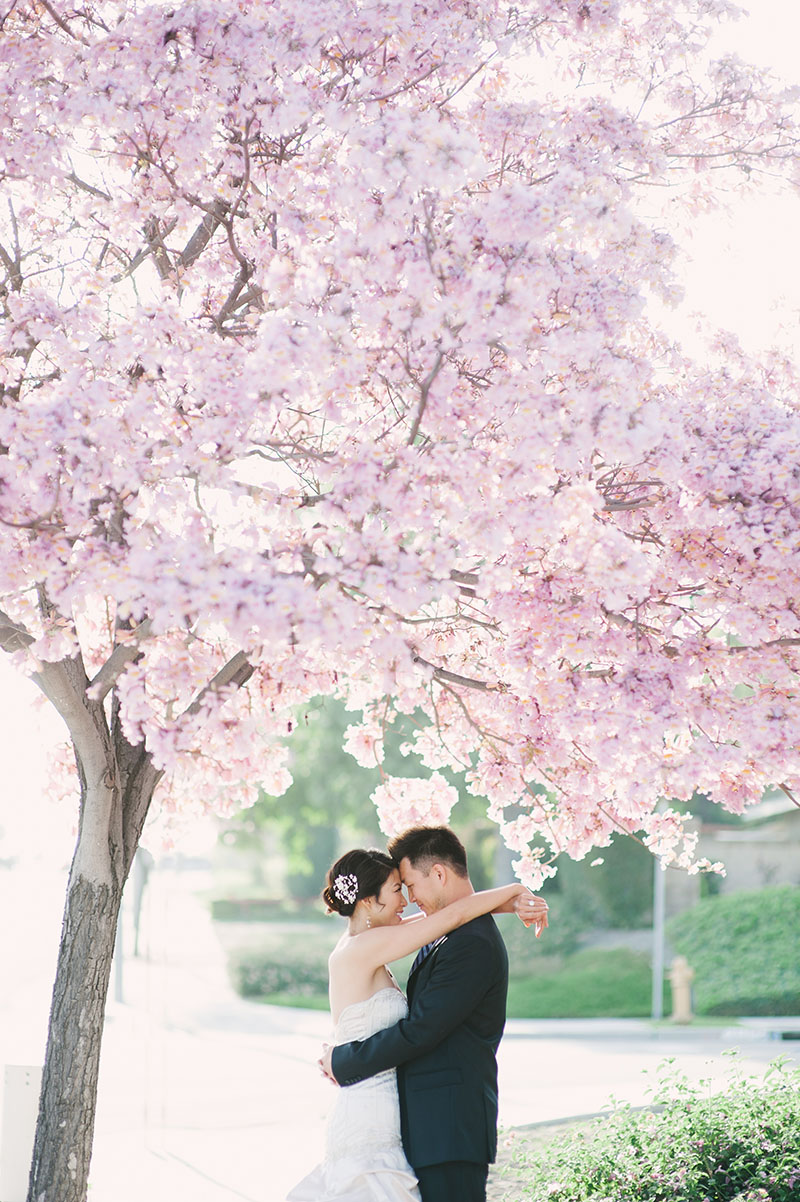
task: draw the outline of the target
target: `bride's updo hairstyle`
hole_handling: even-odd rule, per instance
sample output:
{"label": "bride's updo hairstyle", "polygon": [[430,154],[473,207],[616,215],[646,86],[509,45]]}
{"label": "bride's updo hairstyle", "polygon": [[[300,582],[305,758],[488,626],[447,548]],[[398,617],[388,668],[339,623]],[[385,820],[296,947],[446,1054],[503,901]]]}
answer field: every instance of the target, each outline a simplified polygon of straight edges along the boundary
{"label": "bride's updo hairstyle", "polygon": [[389,855],[376,849],[355,849],[347,852],[334,863],[327,875],[326,886],[321,895],[329,911],[347,917],[351,916],[359,899],[377,897],[390,874],[397,869],[397,864]]}

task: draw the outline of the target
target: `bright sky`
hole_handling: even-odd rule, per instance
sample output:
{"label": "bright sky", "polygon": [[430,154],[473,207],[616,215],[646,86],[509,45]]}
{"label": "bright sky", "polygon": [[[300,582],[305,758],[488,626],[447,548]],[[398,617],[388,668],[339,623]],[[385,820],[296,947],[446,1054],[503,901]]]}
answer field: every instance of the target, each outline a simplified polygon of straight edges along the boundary
{"label": "bright sky", "polygon": [[[761,348],[779,339],[793,343],[800,315],[800,199],[786,196],[742,204],[730,216],[717,215],[697,222],[692,260],[686,269],[687,311],[700,311],[716,324],[736,331],[747,349]],[[25,863],[62,867],[71,855],[75,814],[67,805],[56,806],[47,797],[47,766],[56,744],[62,739],[63,723],[48,706],[37,704],[38,690],[28,681],[20,678],[0,656],[0,755],[3,765],[3,790],[0,800],[0,862],[13,856]],[[797,48],[800,43],[800,8],[783,0],[753,0],[752,15],[726,30],[719,40],[720,50],[732,50],[749,60],[771,66],[788,83],[800,85]]]}

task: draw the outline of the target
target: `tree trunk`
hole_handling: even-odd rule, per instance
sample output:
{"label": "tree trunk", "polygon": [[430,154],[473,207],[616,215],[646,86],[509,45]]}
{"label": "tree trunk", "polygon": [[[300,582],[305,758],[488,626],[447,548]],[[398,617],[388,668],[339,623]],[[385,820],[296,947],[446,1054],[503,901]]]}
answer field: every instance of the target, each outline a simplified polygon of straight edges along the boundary
{"label": "tree trunk", "polygon": [[[130,745],[123,732],[114,680],[132,656],[113,653],[105,667],[113,663],[114,671],[100,672],[91,683],[80,655],[54,663],[41,663],[33,678],[64,719],[71,735],[81,787],[79,834],[71,868],[53,996],[27,1202],[86,1202],[94,1125],[103,1023],[122,892],[132,864],[152,798],[162,774],[143,745]],[[241,651],[222,668],[185,711],[195,714],[206,696],[246,682],[254,670]],[[0,632],[0,647],[18,651],[18,630],[13,626],[11,639]],[[26,633],[22,645],[34,641]]]}
{"label": "tree trunk", "polygon": [[53,996],[27,1202],[86,1202],[91,1155],[104,1016],[122,892],[159,776],[143,746],[131,747],[122,733],[116,701],[112,703],[110,720],[102,704],[87,697],[87,681],[79,660],[44,666],[36,679],[54,702],[70,728],[81,787],[79,834],[70,873]]}
{"label": "tree trunk", "polygon": [[69,883],[50,1018],[50,1023],[28,1197],[30,1202],[85,1202],[93,1137],[102,1030],[122,890],[79,877]]}

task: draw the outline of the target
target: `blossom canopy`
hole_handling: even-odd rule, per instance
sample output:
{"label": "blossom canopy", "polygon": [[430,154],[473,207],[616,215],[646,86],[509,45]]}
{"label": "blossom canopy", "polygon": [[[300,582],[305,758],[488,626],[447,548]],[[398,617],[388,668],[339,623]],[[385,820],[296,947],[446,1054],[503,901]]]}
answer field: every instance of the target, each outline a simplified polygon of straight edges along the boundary
{"label": "blossom canopy", "polygon": [[191,796],[224,807],[288,785],[286,729],[298,704],[334,692],[364,716],[346,738],[361,763],[381,762],[384,729],[394,713],[424,715],[413,746],[434,773],[429,784],[387,778],[376,797],[385,826],[446,819],[455,796],[439,768],[463,769],[518,856],[521,879],[538,886],[561,851],[579,857],[620,830],[640,833],[657,854],[692,862],[681,816],[659,802],[702,792],[737,812],[773,785],[798,789],[800,423],[796,368],[773,355],[757,363],[723,337],[698,365],[665,332],[658,314],[678,297],[673,268],[679,224],[728,189],[757,187],[761,174],[798,184],[796,95],[733,57],[713,62],[705,52],[712,23],[734,11],[725,0],[187,0],[165,4],[89,0],[79,11],[20,0],[1,22],[0,288],[0,641],[26,671],[78,659],[86,668],[86,696],[114,708],[130,745],[146,748],[174,805]]}

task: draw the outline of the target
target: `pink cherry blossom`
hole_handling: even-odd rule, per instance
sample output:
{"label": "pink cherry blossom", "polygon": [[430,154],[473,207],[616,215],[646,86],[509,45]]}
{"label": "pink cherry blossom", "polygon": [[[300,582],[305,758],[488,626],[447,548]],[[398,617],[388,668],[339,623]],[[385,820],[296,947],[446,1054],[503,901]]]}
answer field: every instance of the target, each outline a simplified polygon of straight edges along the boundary
{"label": "pink cherry blossom", "polygon": [[[688,800],[697,788],[738,813],[769,786],[800,788],[800,722],[796,707],[800,425],[796,367],[775,354],[753,362],[728,335],[711,332],[707,357],[697,363],[663,331],[651,302],[678,303],[675,256],[694,214],[717,205],[721,189],[755,188],[762,174],[798,186],[796,96],[754,65],[706,54],[712,24],[735,13],[725,0],[433,4],[258,1],[171,5],[90,5],[61,19],[37,3],[15,4],[2,21],[0,159],[7,206],[0,215],[4,323],[0,341],[0,547],[4,647],[28,670],[79,664],[82,695],[151,759],[162,807],[232,807],[289,783],[284,739],[298,709],[319,693],[335,693],[360,713],[344,743],[364,767],[383,762],[383,731],[395,713],[424,715],[411,744],[434,774],[427,783],[387,781],[375,794],[385,829],[448,814],[453,798],[438,769],[465,770],[531,882],[545,879],[562,853],[582,857],[621,830],[638,835],[662,858],[693,864],[691,839],[660,799]],[[75,697],[49,692],[65,713]]]}
{"label": "pink cherry blossom", "polygon": [[422,825],[445,825],[449,820],[452,809],[458,799],[458,791],[437,772],[433,772],[428,779],[389,777],[375,789],[371,796],[377,810],[381,829],[388,838],[396,835],[409,826]]}

